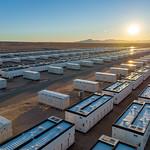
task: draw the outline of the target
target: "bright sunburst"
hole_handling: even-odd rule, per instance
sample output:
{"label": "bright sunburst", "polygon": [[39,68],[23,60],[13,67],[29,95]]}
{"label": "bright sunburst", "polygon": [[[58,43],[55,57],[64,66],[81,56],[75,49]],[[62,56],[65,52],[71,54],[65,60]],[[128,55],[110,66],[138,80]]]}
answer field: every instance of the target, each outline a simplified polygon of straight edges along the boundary
{"label": "bright sunburst", "polygon": [[133,24],[129,26],[128,29],[128,34],[133,36],[139,34],[140,30],[140,26],[137,24]]}

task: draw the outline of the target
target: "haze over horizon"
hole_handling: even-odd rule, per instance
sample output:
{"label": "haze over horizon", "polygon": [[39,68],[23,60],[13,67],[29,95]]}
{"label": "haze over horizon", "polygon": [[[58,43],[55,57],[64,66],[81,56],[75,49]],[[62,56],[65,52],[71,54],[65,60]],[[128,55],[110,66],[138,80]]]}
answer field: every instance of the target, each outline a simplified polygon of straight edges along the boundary
{"label": "haze over horizon", "polygon": [[149,26],[150,22],[150,9],[149,11],[150,1],[148,0],[138,0],[134,1],[128,0],[125,1],[115,0],[108,1],[104,0],[45,0],[12,0],[14,1],[6,0],[0,0],[0,16],[1,20],[0,27],[0,41],[13,41],[46,42],[72,42],[89,39],[101,40],[110,39],[125,40],[129,41],[146,40],[150,40],[150,30]]}

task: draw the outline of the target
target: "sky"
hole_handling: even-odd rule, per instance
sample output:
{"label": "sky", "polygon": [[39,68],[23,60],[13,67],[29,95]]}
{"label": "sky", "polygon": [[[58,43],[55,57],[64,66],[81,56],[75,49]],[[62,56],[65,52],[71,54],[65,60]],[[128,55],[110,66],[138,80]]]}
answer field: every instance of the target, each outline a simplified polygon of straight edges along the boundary
{"label": "sky", "polygon": [[[51,42],[67,42],[78,41],[86,39],[95,39],[99,40],[108,39],[135,40],[150,40],[150,0],[0,0],[0,41],[37,41],[44,42],[42,41]],[[140,33],[134,37],[128,34],[127,30],[131,24],[138,24],[140,28]]]}

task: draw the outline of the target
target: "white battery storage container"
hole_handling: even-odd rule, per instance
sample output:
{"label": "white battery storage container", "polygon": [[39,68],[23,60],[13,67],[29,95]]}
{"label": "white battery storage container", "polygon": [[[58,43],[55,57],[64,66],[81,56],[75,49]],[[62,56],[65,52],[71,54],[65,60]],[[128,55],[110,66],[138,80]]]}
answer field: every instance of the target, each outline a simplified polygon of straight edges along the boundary
{"label": "white battery storage container", "polygon": [[17,149],[24,150],[66,150],[74,143],[75,139],[75,126],[71,123],[54,116],[52,116],[47,119],[41,122],[29,129],[19,134],[5,142],[0,145],[0,149],[3,150],[15,150]]}
{"label": "white battery storage container", "polygon": [[108,56],[106,57],[105,55],[104,57],[100,57],[105,61],[103,62],[111,62],[112,60],[112,58]]}
{"label": "white battery storage container", "polygon": [[145,62],[135,61],[128,61],[129,64],[134,64],[138,67],[143,67],[144,63]]}
{"label": "white battery storage container", "polygon": [[64,74],[64,70],[63,67],[53,66],[49,66],[48,68],[48,72],[51,73],[56,74],[60,74],[60,75]]}
{"label": "white battery storage container", "polygon": [[150,58],[143,57],[141,58],[140,59],[146,62],[147,60],[147,63],[150,63]]}
{"label": "white battery storage container", "polygon": [[83,60],[81,60],[80,63],[80,65],[87,67],[92,67],[94,65],[93,61]]}
{"label": "white battery storage container", "polygon": [[34,61],[36,60],[36,57],[32,56],[29,56],[28,55],[27,60]]}
{"label": "white battery storage container", "polygon": [[127,76],[129,72],[128,68],[124,68],[116,67],[110,67],[110,72],[116,74],[120,76],[120,75],[125,76]]}
{"label": "white battery storage container", "polygon": [[69,108],[70,102],[70,96],[68,95],[56,92],[47,90],[43,90],[39,92],[38,93],[38,101],[41,103],[43,103],[51,106],[58,109],[63,110],[67,108],[68,106]]}
{"label": "white battery storage container", "polygon": [[118,81],[107,87],[102,90],[102,93],[105,94],[110,95],[114,97],[114,104],[118,104],[132,92],[132,90],[133,86],[131,81],[123,80],[118,80]]}
{"label": "white battery storage container", "polygon": [[118,56],[111,56],[111,59],[114,60],[118,60]]}
{"label": "white battery storage container", "polygon": [[95,74],[97,82],[98,81],[111,82],[116,82],[117,81],[117,77],[116,74],[104,72],[96,72]]}
{"label": "white battery storage container", "polygon": [[66,63],[66,67],[67,69],[76,70],[80,70],[80,64],[74,63]]}
{"label": "white battery storage container", "polygon": [[132,87],[133,85],[133,89],[136,89],[143,81],[144,80],[142,75],[140,73],[132,72],[130,75],[125,78],[125,80],[129,80],[133,82]]}
{"label": "white battery storage container", "polygon": [[135,61],[139,61],[144,63],[144,65],[148,65],[149,63],[149,61],[141,58],[139,59],[135,59]]}
{"label": "white battery storage container", "polygon": [[150,134],[150,103],[143,102],[139,101],[134,101],[125,111],[115,122],[112,126],[112,137],[119,139],[123,142],[130,144],[138,148],[136,149],[138,150],[144,150],[146,144],[149,138]]}
{"label": "white battery storage container", "polygon": [[81,90],[81,91],[94,92],[98,92],[99,90],[99,82],[92,81],[79,79],[75,79],[73,82],[74,86],[74,89]]}
{"label": "white battery storage container", "polygon": [[17,62],[15,63],[21,62],[21,59],[18,57],[13,57],[15,58],[11,58],[10,61],[13,62]]}
{"label": "white battery storage container", "polygon": [[111,96],[105,95],[101,95],[97,93],[96,93],[92,95],[86,98],[85,98],[79,102],[69,108],[65,111],[65,119],[70,122],[71,122],[76,125],[75,126],[76,130],[80,131],[84,133],[88,132],[91,128],[105,116],[113,109],[113,97]]}
{"label": "white battery storage container", "polygon": [[0,143],[1,143],[8,139],[13,135],[12,128],[12,121],[9,120],[1,116],[0,117]]}
{"label": "white battery storage container", "polygon": [[0,65],[4,64],[3,63],[3,60],[1,58],[0,60]]}
{"label": "white battery storage container", "polygon": [[40,58],[46,60],[50,57],[47,55],[41,55]]}
{"label": "white battery storage container", "polygon": [[37,64],[32,66],[29,68],[31,71],[43,72],[41,71],[47,71],[48,69],[49,64]]}
{"label": "white battery storage container", "polygon": [[103,59],[96,58],[91,60],[96,64],[103,64],[104,63]]}
{"label": "white battery storage container", "polygon": [[138,68],[137,73],[139,73],[143,76],[143,80],[146,80],[150,75],[150,69],[145,67],[139,69]]}
{"label": "white battery storage container", "polygon": [[145,88],[144,89],[140,94],[138,98],[138,100],[143,101],[149,102],[150,104],[150,84]]}
{"label": "white battery storage container", "polygon": [[24,71],[23,74],[23,78],[33,80],[37,81],[35,80],[40,80],[40,73],[39,72],[27,70],[28,71]]}
{"label": "white battery storage container", "polygon": [[0,89],[3,89],[7,87],[7,80],[2,78],[0,78]]}
{"label": "white battery storage container", "polygon": [[17,68],[3,69],[1,71],[1,76],[5,78],[11,79],[15,77],[22,76],[24,71],[28,69],[27,68],[19,67]]}
{"label": "white battery storage container", "polygon": [[131,71],[135,71],[137,67],[136,65],[132,64],[121,64],[121,67],[127,68]]}
{"label": "white battery storage container", "polygon": [[66,62],[61,62],[63,63],[59,63],[51,64],[50,66],[62,67],[62,68],[66,67]]}

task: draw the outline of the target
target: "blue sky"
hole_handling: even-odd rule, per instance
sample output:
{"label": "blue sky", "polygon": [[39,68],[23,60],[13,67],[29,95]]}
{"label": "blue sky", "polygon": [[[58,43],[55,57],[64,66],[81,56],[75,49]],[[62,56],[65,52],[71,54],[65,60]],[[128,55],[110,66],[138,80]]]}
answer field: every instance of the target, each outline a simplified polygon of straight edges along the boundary
{"label": "blue sky", "polygon": [[[150,0],[0,0],[0,40],[15,41],[76,41],[89,38],[98,39],[108,39],[112,38],[116,39],[139,40],[150,39]],[[129,25],[134,23],[139,24],[141,28],[140,34],[135,37],[129,36],[126,31]]]}

